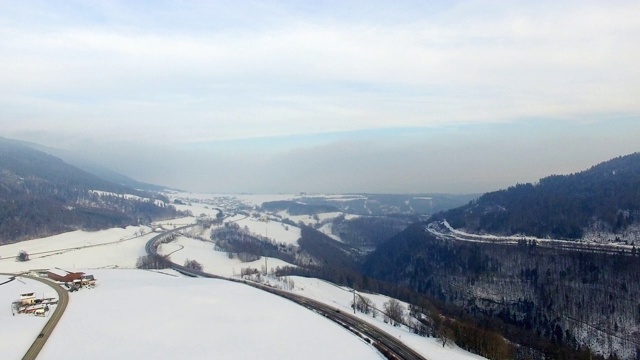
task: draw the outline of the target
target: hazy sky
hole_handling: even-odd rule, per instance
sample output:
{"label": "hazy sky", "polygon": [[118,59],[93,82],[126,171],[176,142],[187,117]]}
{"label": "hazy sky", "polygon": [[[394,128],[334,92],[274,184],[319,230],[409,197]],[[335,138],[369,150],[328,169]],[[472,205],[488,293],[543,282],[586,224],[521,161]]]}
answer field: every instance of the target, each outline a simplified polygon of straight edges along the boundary
{"label": "hazy sky", "polygon": [[557,173],[575,172],[609,158],[640,150],[640,3],[636,1],[290,1],[0,1],[0,135],[74,151],[137,179],[197,191],[222,192],[483,192]]}

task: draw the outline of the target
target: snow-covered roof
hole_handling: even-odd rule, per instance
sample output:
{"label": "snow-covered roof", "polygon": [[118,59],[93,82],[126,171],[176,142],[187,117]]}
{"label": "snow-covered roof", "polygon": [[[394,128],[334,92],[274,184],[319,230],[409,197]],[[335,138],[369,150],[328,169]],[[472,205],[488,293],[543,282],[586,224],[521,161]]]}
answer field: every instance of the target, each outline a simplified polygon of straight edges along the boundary
{"label": "snow-covered roof", "polygon": [[68,273],[68,272],[61,269],[56,268],[52,268],[48,270],[50,273],[63,277],[67,275]]}

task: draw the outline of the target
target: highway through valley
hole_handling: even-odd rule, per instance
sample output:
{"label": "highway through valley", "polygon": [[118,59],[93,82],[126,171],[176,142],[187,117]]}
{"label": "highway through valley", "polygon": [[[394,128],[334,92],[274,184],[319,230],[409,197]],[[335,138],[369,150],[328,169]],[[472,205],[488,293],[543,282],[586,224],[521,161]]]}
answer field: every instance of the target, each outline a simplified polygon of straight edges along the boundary
{"label": "highway through valley", "polygon": [[[421,360],[427,360],[422,356],[406,345],[398,339],[350,314],[344,312],[320,302],[286,291],[253,282],[219,276],[201,271],[194,270],[171,262],[167,262],[168,266],[177,271],[188,276],[199,277],[212,278],[241,283],[248,285],[253,287],[285,298],[309,309],[337,323],[346,329],[370,343],[388,359]],[[157,253],[157,247],[159,242],[174,233],[194,225],[189,225],[165,232],[154,237],[147,242],[145,249],[148,255],[165,260],[162,256]]]}

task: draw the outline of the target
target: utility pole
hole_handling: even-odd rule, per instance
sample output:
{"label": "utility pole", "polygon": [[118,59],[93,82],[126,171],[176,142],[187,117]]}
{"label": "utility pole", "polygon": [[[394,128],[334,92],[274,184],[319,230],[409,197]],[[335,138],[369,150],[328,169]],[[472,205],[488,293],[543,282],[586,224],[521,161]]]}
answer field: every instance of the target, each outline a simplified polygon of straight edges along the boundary
{"label": "utility pole", "polygon": [[353,292],[353,309],[355,315],[356,313],[356,291],[354,287]]}
{"label": "utility pole", "polygon": [[[265,258],[265,277],[268,273],[267,258],[267,256],[266,255]],[[265,236],[268,240],[268,228],[266,222],[265,225],[265,230],[266,236]]]}

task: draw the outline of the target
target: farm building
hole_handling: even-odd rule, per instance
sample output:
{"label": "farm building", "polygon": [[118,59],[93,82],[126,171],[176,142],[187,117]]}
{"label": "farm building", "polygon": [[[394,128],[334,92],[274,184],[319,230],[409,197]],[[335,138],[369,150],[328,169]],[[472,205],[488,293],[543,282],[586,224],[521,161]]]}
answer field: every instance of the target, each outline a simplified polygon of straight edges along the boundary
{"label": "farm building", "polygon": [[82,286],[95,286],[96,280],[93,275],[89,274],[84,274],[83,276],[82,274],[81,280]]}
{"label": "farm building", "polygon": [[80,280],[84,274],[83,272],[70,272],[57,268],[52,268],[47,273],[48,278],[60,282],[72,282],[75,280]]}
{"label": "farm building", "polygon": [[25,293],[20,295],[20,299],[19,301],[20,305],[31,305],[35,304],[36,300],[35,293],[31,292],[33,293]]}
{"label": "farm building", "polygon": [[48,310],[48,306],[40,304],[35,305],[29,306],[23,309],[21,309],[20,313],[28,314],[32,314],[38,316],[44,316],[47,310]]}

